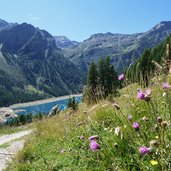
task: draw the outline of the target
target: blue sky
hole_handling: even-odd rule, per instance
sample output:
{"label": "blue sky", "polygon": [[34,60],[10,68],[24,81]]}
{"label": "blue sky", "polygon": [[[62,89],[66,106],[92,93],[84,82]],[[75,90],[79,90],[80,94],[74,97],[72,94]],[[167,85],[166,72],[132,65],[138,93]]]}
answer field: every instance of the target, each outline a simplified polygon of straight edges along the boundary
{"label": "blue sky", "polygon": [[102,33],[110,32],[115,33],[128,33],[128,34],[147,31],[148,30],[161,21],[171,21],[171,0],[104,0],[0,0],[0,18],[5,20],[9,22],[14,22],[21,23],[26,22],[34,25],[35,26],[46,30],[53,35],[64,35],[73,40],[82,41],[90,37],[92,34],[101,32]]}

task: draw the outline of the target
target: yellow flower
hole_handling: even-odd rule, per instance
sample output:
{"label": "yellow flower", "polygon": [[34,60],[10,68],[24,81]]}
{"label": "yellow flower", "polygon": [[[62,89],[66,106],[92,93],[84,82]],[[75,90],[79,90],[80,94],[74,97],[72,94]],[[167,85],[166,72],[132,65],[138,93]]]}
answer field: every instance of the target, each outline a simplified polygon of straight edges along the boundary
{"label": "yellow flower", "polygon": [[156,160],[152,160],[149,162],[153,165],[158,165],[158,162]]}
{"label": "yellow flower", "polygon": [[160,137],[156,136],[154,137],[157,139]]}

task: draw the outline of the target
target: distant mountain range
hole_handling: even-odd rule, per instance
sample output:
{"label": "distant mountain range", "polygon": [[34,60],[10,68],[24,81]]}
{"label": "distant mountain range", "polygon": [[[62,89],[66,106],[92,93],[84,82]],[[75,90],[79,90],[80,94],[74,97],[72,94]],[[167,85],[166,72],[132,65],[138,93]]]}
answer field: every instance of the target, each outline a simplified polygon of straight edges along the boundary
{"label": "distant mountain range", "polygon": [[86,76],[89,65],[91,61],[97,61],[102,57],[110,56],[115,67],[119,72],[123,71],[123,66],[128,67],[130,63],[135,62],[142,52],[146,48],[152,47],[161,42],[171,33],[171,22],[162,22],[158,24],[150,30],[144,33],[139,33],[130,35],[126,34],[99,33],[93,35],[88,39],[82,42],[72,41],[64,36],[53,36],[46,31],[35,27],[26,23],[21,24],[13,23],[9,23],[3,20],[0,20],[0,95],[0,105],[7,105],[20,102],[28,101],[45,98],[45,97],[58,96],[77,92],[81,90],[86,81]]}
{"label": "distant mountain range", "polygon": [[129,64],[137,60],[137,59],[142,53],[142,52],[145,48],[149,48],[154,46],[161,42],[168,36],[171,34],[171,22],[169,21],[163,21],[158,24],[148,31],[143,33],[129,34],[122,34],[102,33],[98,33],[91,36],[91,37],[75,46],[70,48],[64,49],[64,56],[70,60],[80,68],[82,68],[87,69],[91,61],[97,61],[102,57],[110,56],[115,67],[117,71],[121,72],[126,68],[130,65]]}

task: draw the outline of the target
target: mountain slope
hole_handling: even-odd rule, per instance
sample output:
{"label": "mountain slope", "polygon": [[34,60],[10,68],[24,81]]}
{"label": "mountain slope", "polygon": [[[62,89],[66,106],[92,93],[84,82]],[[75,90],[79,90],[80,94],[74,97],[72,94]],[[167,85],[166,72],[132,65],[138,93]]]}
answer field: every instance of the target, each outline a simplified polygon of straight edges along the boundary
{"label": "mountain slope", "polygon": [[[22,101],[33,100],[51,96],[58,96],[77,92],[79,90],[80,80],[81,76],[79,71],[72,62],[64,58],[62,51],[56,47],[55,39],[47,32],[38,28],[36,28],[29,24],[23,23],[24,24],[16,25],[9,29],[5,29],[0,32],[0,76],[3,81],[0,82],[0,87],[2,90],[2,95],[0,99],[3,105],[3,99],[7,99],[5,105]],[[4,98],[8,95],[4,92],[10,92],[10,96],[14,95],[20,90],[21,94],[30,93],[27,89],[30,85],[36,89],[38,93],[40,91],[43,93],[41,94],[31,92],[30,98],[24,100],[19,97],[14,101],[9,98]],[[6,85],[6,82],[10,82],[11,84]]]}
{"label": "mountain slope", "polygon": [[55,36],[56,43],[57,47],[62,49],[71,48],[78,45],[79,43],[77,41],[73,41],[69,40],[66,36]]}
{"label": "mountain slope", "polygon": [[171,22],[169,21],[167,22],[162,22],[158,24],[150,30],[144,33],[139,33],[130,35],[128,34],[124,34],[100,33],[92,35],[91,37],[78,45],[78,46],[74,47],[64,50],[65,57],[66,57],[75,63],[78,67],[82,67],[86,69],[91,61],[96,61],[100,58],[103,57],[110,56],[115,67],[119,72],[123,70],[125,66],[126,68],[130,63],[136,60],[141,54],[144,49],[152,47],[161,42],[171,33]]}

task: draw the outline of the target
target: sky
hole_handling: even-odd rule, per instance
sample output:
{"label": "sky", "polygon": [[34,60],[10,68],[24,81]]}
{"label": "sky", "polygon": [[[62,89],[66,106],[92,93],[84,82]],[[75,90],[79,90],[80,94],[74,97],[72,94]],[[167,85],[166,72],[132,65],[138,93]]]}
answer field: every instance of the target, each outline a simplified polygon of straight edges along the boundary
{"label": "sky", "polygon": [[45,30],[51,34],[55,36],[63,35],[67,36],[70,40],[82,41],[88,38],[93,34],[98,33],[104,33],[108,32],[115,33],[124,33],[129,34],[143,32],[147,31],[155,25],[161,21],[171,21],[171,0],[0,0],[0,18],[8,22],[14,23],[16,22],[20,24],[24,22],[28,23]]}

